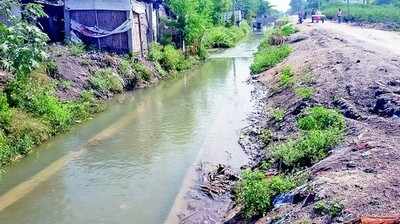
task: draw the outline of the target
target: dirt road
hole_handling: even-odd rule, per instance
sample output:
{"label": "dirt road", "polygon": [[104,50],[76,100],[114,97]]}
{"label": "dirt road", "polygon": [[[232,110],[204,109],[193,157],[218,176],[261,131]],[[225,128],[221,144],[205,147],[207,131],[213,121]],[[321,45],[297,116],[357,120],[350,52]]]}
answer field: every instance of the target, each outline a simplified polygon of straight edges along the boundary
{"label": "dirt road", "polygon": [[323,24],[312,24],[318,28],[340,36],[349,41],[353,44],[361,46],[367,48],[371,50],[378,50],[380,51],[385,50],[396,54],[400,54],[400,32],[394,32],[364,28],[353,26],[346,24],[340,24],[333,22],[327,22]]}

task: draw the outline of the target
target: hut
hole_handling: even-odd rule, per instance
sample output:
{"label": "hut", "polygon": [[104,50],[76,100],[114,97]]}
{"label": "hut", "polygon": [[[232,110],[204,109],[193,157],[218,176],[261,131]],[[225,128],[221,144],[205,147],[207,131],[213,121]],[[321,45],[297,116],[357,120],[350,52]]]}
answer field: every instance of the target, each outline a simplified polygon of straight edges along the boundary
{"label": "hut", "polygon": [[153,27],[157,27],[153,18],[155,16],[154,12],[153,1],[117,0],[65,0],[65,10],[64,15],[66,39],[71,40],[78,38],[88,45],[90,45],[102,50],[119,53],[131,53],[144,55],[147,50],[150,43],[156,39],[156,34]]}

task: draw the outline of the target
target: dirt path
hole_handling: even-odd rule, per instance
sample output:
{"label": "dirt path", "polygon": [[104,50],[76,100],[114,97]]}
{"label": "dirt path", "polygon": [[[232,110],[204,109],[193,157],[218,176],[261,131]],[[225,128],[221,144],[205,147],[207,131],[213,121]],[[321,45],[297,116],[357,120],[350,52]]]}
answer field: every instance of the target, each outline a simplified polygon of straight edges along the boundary
{"label": "dirt path", "polygon": [[400,54],[400,32],[394,32],[364,28],[353,26],[346,24],[340,24],[332,22],[327,22],[323,24],[316,24],[315,26],[319,29],[323,30],[339,35],[353,44],[357,46],[361,46],[373,50],[384,50],[392,52],[390,53]]}

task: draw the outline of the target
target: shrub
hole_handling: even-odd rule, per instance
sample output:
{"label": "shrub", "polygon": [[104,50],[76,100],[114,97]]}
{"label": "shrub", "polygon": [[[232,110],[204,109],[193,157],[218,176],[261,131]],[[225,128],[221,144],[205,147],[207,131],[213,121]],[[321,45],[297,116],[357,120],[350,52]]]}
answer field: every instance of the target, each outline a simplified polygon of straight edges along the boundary
{"label": "shrub", "polygon": [[294,74],[291,68],[292,67],[287,66],[281,71],[280,76],[280,85],[284,87],[288,87],[294,84]]}
{"label": "shrub", "polygon": [[133,66],[133,68],[138,77],[142,80],[146,81],[150,81],[151,77],[151,71],[148,69],[142,64],[138,63],[134,63]]}
{"label": "shrub", "polygon": [[0,168],[9,162],[12,157],[12,154],[11,147],[9,144],[7,137],[4,133],[3,130],[0,129]]}
{"label": "shrub", "polygon": [[[34,117],[34,115],[23,111],[19,109],[13,109],[12,114],[13,114],[11,127],[9,129],[10,136],[15,140],[19,141],[20,139],[24,139],[29,138],[32,144],[32,145],[36,145],[48,140],[51,134],[51,129],[48,124],[44,121],[40,119]],[[22,151],[26,151],[25,149]]]}
{"label": "shrub", "polygon": [[314,89],[310,87],[298,87],[300,88],[296,88],[295,91],[296,95],[304,100],[310,100],[314,94]]}
{"label": "shrub", "polygon": [[182,52],[171,45],[164,46],[164,50],[163,54],[164,54],[162,61],[161,59],[161,64],[167,72],[181,71],[189,68],[190,66],[187,62]]}
{"label": "shrub", "polygon": [[154,62],[158,62],[162,60],[163,58],[163,48],[160,44],[156,43],[152,43],[150,47],[148,56],[150,60]]}
{"label": "shrub", "polygon": [[291,35],[297,32],[297,29],[293,26],[295,25],[288,23],[290,24],[287,24],[281,27],[280,30],[282,35],[286,37]]}
{"label": "shrub", "polygon": [[280,194],[288,191],[294,188],[295,184],[289,179],[281,176],[277,176],[269,178],[266,178],[264,173],[260,171],[255,171],[247,170],[242,173],[242,178],[238,185],[236,190],[237,194],[237,201],[244,205],[244,212],[246,217],[250,218],[254,216],[264,215],[268,210],[272,208],[272,201],[274,197]]}
{"label": "shrub", "polygon": [[95,74],[91,77],[90,77],[89,81],[93,87],[95,89],[99,91],[104,93],[109,91],[112,92],[117,93],[121,93],[123,90],[123,86],[121,78],[116,74],[109,68],[105,69],[101,69],[95,72]]}
{"label": "shrub", "polygon": [[280,46],[270,46],[256,53],[253,64],[251,66],[251,73],[253,74],[257,74],[269,69],[281,62],[287,57],[288,57],[292,50],[288,45],[284,45]]}
{"label": "shrub", "polygon": [[339,143],[343,135],[345,127],[345,121],[343,116],[336,111],[322,107],[313,107],[307,111],[307,114],[299,119],[298,120],[297,124],[300,129],[304,131],[299,139],[289,141],[274,147],[272,155],[275,160],[281,162],[284,168],[291,168],[309,166],[323,159],[328,155],[329,149]]}
{"label": "shrub", "polygon": [[7,100],[6,96],[1,92],[0,93],[0,128],[8,127],[10,125],[11,119],[11,113]]}
{"label": "shrub", "polygon": [[272,154],[273,158],[277,161],[281,162],[284,167],[282,168],[289,168],[304,167],[312,165],[318,162],[323,159],[328,155],[329,149],[337,144],[341,139],[341,133],[337,130],[314,130],[302,135],[299,139],[295,140],[291,140],[285,143],[279,145],[274,148]]}
{"label": "shrub", "polygon": [[259,137],[264,144],[267,145],[272,141],[273,134],[271,130],[269,129],[263,129],[260,134]]}
{"label": "shrub", "polygon": [[344,208],[343,204],[339,203],[341,202],[334,201],[330,202],[322,200],[315,203],[313,210],[314,208],[315,213],[319,214],[320,215],[328,215],[332,218],[339,216],[342,212]]}
{"label": "shrub", "polygon": [[306,115],[302,117],[298,120],[298,127],[303,130],[307,131],[312,130],[323,130],[334,129],[343,130],[345,127],[345,121],[343,115],[336,111],[332,109],[328,109],[321,106],[317,106],[312,108],[308,109]]}
{"label": "shrub", "polygon": [[250,32],[250,27],[247,22],[243,22],[241,23],[240,23],[239,27],[235,26],[227,27],[221,26],[217,26],[212,28],[207,31],[203,39],[204,44],[206,48],[228,48],[233,47],[241,40],[247,36]]}
{"label": "shrub", "polygon": [[34,115],[43,117],[45,120],[49,121],[55,132],[62,131],[68,128],[72,120],[71,114],[67,107],[55,96],[53,84],[49,83],[45,84],[42,80],[33,79],[36,77],[32,77],[28,79],[16,80],[12,81],[7,87],[6,91],[9,97],[11,105],[19,108],[24,109],[34,114]]}
{"label": "shrub", "polygon": [[88,119],[92,116],[91,115],[99,112],[103,110],[102,106],[94,96],[92,92],[88,91],[83,91],[79,100],[77,101],[68,102],[66,105],[71,113],[74,121],[76,122],[80,122]]}

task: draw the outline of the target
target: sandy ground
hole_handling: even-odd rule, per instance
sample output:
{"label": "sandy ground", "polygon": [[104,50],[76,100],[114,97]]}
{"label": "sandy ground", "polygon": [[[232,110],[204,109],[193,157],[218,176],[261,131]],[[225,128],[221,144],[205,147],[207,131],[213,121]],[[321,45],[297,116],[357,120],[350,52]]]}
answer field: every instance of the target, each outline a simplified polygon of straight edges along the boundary
{"label": "sandy ground", "polygon": [[[285,121],[279,126],[268,120],[266,126],[279,135],[285,136],[295,133],[294,120],[307,106],[322,105],[338,109],[346,116],[347,132],[343,143],[334,149],[329,157],[309,169],[311,174],[309,183],[295,190],[298,195],[315,195],[315,202],[306,204],[291,204],[275,209],[262,219],[259,223],[274,219],[284,223],[295,223],[301,220],[305,223],[344,223],[366,215],[379,216],[400,215],[400,94],[400,33],[368,29],[328,22],[324,24],[304,24],[299,26],[301,31],[298,35],[302,35],[305,40],[292,44],[294,51],[286,61],[261,75],[259,80],[271,89],[270,96],[265,99],[266,111],[279,107],[286,111]],[[296,79],[301,81],[307,73],[312,77],[311,86],[317,91],[311,101],[303,101],[296,96],[291,89],[278,90],[279,71],[288,64],[296,71]],[[344,212],[336,219],[315,215],[312,204],[321,199],[329,201],[337,201],[344,205]]]}

